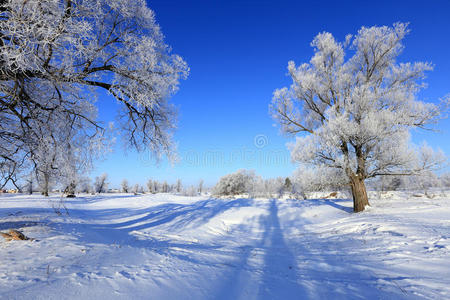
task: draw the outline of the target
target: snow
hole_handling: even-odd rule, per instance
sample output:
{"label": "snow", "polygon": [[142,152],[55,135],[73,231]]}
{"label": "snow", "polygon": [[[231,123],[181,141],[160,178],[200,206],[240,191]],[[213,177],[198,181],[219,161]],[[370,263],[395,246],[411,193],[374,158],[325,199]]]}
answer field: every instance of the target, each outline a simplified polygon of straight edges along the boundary
{"label": "snow", "polygon": [[433,199],[404,192],[391,192],[383,194],[371,194],[371,207],[358,214],[351,213],[352,202],[347,199],[292,200],[288,199],[217,199],[205,197],[185,197],[166,194],[147,195],[107,194],[99,196],[86,195],[64,201],[70,215],[57,215],[52,207],[60,207],[60,199],[57,195],[46,198],[36,195],[4,195],[0,197],[0,230],[17,229],[37,240],[7,242],[0,238],[0,298],[9,299],[110,299],[391,299],[442,299],[450,297],[450,195],[439,194]]}

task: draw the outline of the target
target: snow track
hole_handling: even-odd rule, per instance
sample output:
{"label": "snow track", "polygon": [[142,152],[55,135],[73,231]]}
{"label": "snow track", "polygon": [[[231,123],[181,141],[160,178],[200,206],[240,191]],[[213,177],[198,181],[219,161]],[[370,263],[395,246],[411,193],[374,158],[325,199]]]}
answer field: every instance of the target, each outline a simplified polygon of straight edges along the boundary
{"label": "snow track", "polygon": [[450,200],[446,197],[432,199],[410,198],[405,194],[399,193],[387,199],[372,200],[372,206],[365,213],[351,214],[351,200],[332,200],[214,199],[199,197],[183,197],[163,194],[138,196],[114,195],[80,197],[66,201],[70,216],[58,216],[53,212],[52,203],[59,198],[46,199],[36,196],[0,197],[0,230],[17,229],[38,240],[31,242],[16,241],[10,242],[0,241],[0,299],[96,299],[100,298],[135,299],[404,299],[441,299],[450,297],[450,222]]}

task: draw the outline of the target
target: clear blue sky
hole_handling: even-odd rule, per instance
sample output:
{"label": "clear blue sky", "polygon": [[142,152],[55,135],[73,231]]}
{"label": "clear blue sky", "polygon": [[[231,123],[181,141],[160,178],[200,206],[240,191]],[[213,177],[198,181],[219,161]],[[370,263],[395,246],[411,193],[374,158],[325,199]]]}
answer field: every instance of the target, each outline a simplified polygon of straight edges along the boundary
{"label": "clear blue sky", "polygon": [[[148,158],[148,154],[125,153],[120,143],[105,161],[98,163],[92,175],[108,172],[112,186],[118,186],[122,179],[126,178],[132,183],[144,184],[148,178],[173,182],[178,178],[182,178],[184,184],[196,184],[201,177],[210,186],[221,176],[241,168],[253,169],[264,177],[289,176],[296,167],[290,163],[286,143],[293,139],[281,135],[267,111],[273,90],[290,84],[286,69],[289,59],[297,63],[308,62],[313,53],[310,43],[317,33],[327,31],[342,41],[347,33],[355,34],[361,26],[390,25],[398,21],[410,23],[411,32],[404,42],[406,48],[399,59],[403,61],[431,61],[436,67],[427,75],[428,88],[421,93],[422,99],[434,101],[450,92],[450,1],[287,1],[243,0],[239,1],[175,0],[149,1],[169,45],[186,60],[191,69],[189,78],[181,83],[179,91],[171,100],[179,109],[178,129],[175,135],[181,161],[173,166],[163,162],[157,167]],[[441,148],[446,154],[450,154],[450,122],[445,118],[439,125],[440,133],[414,132],[413,141],[418,143],[426,139],[430,145]],[[100,113],[104,120],[113,119],[117,103],[103,95],[99,101]],[[254,146],[255,136],[264,135],[261,141],[265,146],[261,148]]]}

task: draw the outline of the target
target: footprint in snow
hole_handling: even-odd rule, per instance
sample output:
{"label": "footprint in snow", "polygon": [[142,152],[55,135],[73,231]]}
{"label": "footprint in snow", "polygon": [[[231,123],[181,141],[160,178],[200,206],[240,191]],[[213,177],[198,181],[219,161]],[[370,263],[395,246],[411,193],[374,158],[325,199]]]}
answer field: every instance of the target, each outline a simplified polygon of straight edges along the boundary
{"label": "footprint in snow", "polygon": [[116,274],[119,274],[126,278],[130,280],[133,280],[134,278],[131,274],[125,271],[119,271],[121,272],[116,272]]}

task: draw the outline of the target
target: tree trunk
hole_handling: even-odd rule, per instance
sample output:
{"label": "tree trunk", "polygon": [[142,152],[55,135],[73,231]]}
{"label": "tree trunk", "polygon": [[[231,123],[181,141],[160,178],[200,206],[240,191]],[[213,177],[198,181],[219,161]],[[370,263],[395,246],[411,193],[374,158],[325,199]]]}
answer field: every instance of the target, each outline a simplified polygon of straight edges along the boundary
{"label": "tree trunk", "polygon": [[353,200],[353,204],[354,212],[360,212],[364,210],[365,206],[369,205],[367,193],[363,177],[358,175],[354,175],[350,177]]}
{"label": "tree trunk", "polygon": [[43,192],[44,196],[48,197],[49,195],[49,176],[46,174],[44,174],[44,185]]}

